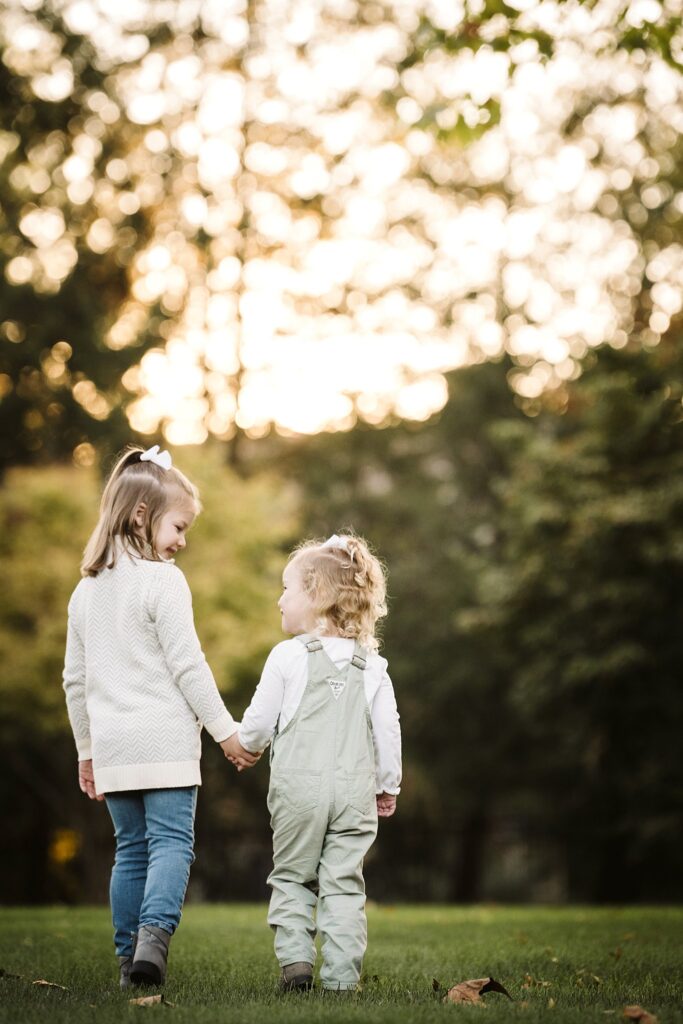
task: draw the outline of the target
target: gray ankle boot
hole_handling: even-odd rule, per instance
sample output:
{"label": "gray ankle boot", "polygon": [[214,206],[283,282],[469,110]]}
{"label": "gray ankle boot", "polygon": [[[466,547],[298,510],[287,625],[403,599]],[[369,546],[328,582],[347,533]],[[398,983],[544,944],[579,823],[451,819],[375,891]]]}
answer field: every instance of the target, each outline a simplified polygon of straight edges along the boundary
{"label": "gray ankle boot", "polygon": [[165,980],[169,945],[172,935],[159,927],[143,925],[139,928],[136,949],[130,972],[130,979],[133,984],[158,986],[163,984]]}
{"label": "gray ankle boot", "polygon": [[120,988],[124,990],[131,987],[130,974],[135,954],[137,939],[137,933],[132,933],[132,950],[131,954],[117,957],[119,965],[120,974],[119,981]]}
{"label": "gray ankle boot", "polygon": [[306,962],[296,962],[282,967],[279,984],[279,989],[284,992],[293,991],[307,991],[312,987],[313,977],[313,968],[311,964]]}

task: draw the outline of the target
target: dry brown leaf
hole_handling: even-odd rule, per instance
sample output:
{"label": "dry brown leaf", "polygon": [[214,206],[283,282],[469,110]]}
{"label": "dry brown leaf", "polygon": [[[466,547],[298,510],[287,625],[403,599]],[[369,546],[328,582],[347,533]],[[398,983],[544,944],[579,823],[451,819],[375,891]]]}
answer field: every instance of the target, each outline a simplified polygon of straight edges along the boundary
{"label": "dry brown leaf", "polygon": [[481,979],[471,979],[457,984],[448,989],[443,1001],[449,1001],[455,1003],[482,1003],[481,995],[492,991],[501,993],[512,999],[505,988],[492,978],[488,977]]}
{"label": "dry brown leaf", "polygon": [[57,989],[64,991],[69,991],[66,987],[43,979],[33,980],[32,984],[35,985]]}
{"label": "dry brown leaf", "polygon": [[547,980],[537,979],[527,973],[524,977],[522,985],[523,990],[537,987],[542,988],[548,988],[552,986],[552,982]]}
{"label": "dry brown leaf", "polygon": [[650,1013],[638,1005],[624,1006],[623,1013],[623,1017],[628,1020],[639,1022],[639,1024],[657,1024],[657,1020],[656,1016]]}
{"label": "dry brown leaf", "polygon": [[167,1000],[163,994],[157,994],[148,996],[129,999],[129,1005],[147,1006],[158,1005],[162,1004],[171,1008],[175,1006],[175,1004]]}

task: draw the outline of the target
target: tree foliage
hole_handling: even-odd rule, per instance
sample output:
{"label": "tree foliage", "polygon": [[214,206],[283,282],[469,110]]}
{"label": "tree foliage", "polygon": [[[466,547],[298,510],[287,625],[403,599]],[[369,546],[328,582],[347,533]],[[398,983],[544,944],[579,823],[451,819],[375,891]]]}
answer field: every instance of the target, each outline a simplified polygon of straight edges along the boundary
{"label": "tree foliage", "polygon": [[[162,7],[147,5],[135,21],[113,22],[104,11],[47,1],[28,10],[14,2],[1,14],[4,172],[6,194],[2,402],[5,463],[32,461],[122,436],[124,407],[134,429],[148,435],[162,428],[172,444],[233,437],[236,430],[262,437],[274,422],[287,432],[383,421],[393,414],[422,418],[445,401],[444,368],[508,353],[518,368],[510,384],[531,407],[550,391],[559,408],[586,352],[606,341],[618,347],[634,334],[653,344],[680,307],[680,183],[681,21],[674,1],[666,0],[654,22],[648,7],[626,2],[508,4],[493,0],[475,4],[335,2],[318,9],[296,2],[284,24],[279,3],[263,0],[232,6],[176,4],[169,22]],[[316,369],[329,364],[341,367],[334,375]]]}
{"label": "tree foliage", "polygon": [[[478,367],[452,375],[450,402],[440,416],[416,432],[404,426],[315,439],[296,464],[306,490],[309,528],[316,534],[351,526],[368,536],[389,563],[392,598],[385,643],[402,710],[407,765],[401,808],[381,864],[384,883],[400,892],[430,889],[438,897],[506,896],[520,891],[498,851],[517,847],[527,863],[522,875],[536,893],[585,899],[661,898],[676,889],[675,859],[681,835],[680,774],[671,755],[680,731],[683,706],[676,680],[680,660],[681,572],[681,346],[675,336],[655,350],[601,351],[581,379],[570,386],[568,412],[530,420],[518,414],[506,388],[504,366]],[[428,864],[423,877],[414,862]]]}
{"label": "tree foliage", "polygon": [[93,42],[71,31],[49,4],[32,17],[7,9],[0,22],[0,185],[2,193],[0,263],[0,467],[70,457],[76,448],[82,464],[93,464],[93,444],[109,452],[131,434],[122,406],[124,373],[150,345],[149,325],[141,322],[130,346],[107,334],[125,306],[130,286],[128,267],[136,245],[143,244],[147,233],[145,210],[135,192],[135,174],[129,174],[123,159],[140,130],[122,120],[116,82],[99,61]]}

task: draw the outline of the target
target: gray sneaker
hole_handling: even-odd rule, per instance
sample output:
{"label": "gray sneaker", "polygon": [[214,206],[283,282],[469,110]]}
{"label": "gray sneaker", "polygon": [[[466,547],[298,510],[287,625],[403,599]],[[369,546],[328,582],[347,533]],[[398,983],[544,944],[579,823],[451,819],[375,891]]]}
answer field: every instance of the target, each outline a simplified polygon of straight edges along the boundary
{"label": "gray sneaker", "polygon": [[136,950],[130,972],[130,981],[136,985],[158,986],[164,984],[166,976],[166,968],[171,934],[158,927],[144,925],[139,928]]}
{"label": "gray sneaker", "polygon": [[279,983],[279,988],[281,992],[300,991],[306,991],[312,989],[313,979],[313,967],[310,963],[304,962],[296,962],[282,967]]}

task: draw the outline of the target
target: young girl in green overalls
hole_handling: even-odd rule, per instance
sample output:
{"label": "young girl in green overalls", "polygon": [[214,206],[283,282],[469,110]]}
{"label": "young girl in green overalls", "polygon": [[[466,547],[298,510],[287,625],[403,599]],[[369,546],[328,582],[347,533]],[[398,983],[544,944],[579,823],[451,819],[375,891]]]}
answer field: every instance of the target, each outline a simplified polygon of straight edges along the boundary
{"label": "young girl in green overalls", "polygon": [[401,751],[399,719],[386,660],[377,654],[376,621],[386,613],[384,571],[362,538],[336,535],[324,542],[306,542],[291,554],[283,575],[283,592],[279,602],[283,631],[294,636],[271,650],[259,684],[239,730],[239,741],[246,750],[258,752],[271,742],[271,777],[268,800],[273,831],[274,863],[268,882],[272,889],[268,920],[275,933],[275,952],[281,968],[280,985],[285,991],[312,987],[316,930],[320,932],[323,962],[320,977],[324,990],[356,990],[367,943],[363,859],[377,835],[377,818],[394,814],[401,778]]}

